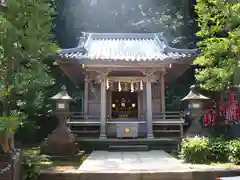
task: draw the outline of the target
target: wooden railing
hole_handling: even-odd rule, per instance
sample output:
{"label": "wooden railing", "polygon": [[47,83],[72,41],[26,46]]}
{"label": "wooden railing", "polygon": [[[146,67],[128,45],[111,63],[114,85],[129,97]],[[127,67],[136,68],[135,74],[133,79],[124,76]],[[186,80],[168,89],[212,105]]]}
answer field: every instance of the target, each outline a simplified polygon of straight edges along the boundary
{"label": "wooden railing", "polygon": [[100,124],[100,117],[101,117],[100,113],[91,113],[85,114],[82,112],[71,112],[70,121],[69,119],[68,124],[95,124],[97,123]]}
{"label": "wooden railing", "polygon": [[[182,138],[183,136],[183,130],[184,120],[181,116],[180,112],[176,111],[171,111],[173,112],[157,113],[153,113],[152,117],[153,127],[153,132],[156,133],[179,133]],[[96,129],[97,127],[100,128],[101,120],[101,114],[99,113],[91,113],[85,114],[82,112],[72,112],[70,118],[68,122],[68,125],[71,130],[76,133],[86,133],[84,134],[91,133],[99,133],[99,129]],[[107,115],[106,122],[107,124],[112,123],[120,123],[117,121],[113,121],[115,120],[109,116],[111,115]],[[137,123],[147,123],[146,116],[147,115],[142,115],[141,120],[142,121],[136,119],[134,122],[140,121]],[[132,119],[129,117],[125,117],[125,119]],[[77,130],[75,129],[78,128]],[[95,129],[90,129],[93,128]]]}
{"label": "wooden railing", "polygon": [[[153,113],[152,117],[153,119],[153,124],[177,124],[184,123],[184,119],[181,117],[180,112],[176,111],[169,111],[171,112],[159,113]],[[87,123],[96,122],[100,122],[101,116],[101,114],[99,113],[91,113],[85,114],[82,112],[71,112],[70,119],[69,123],[77,123],[82,122]],[[120,118],[126,118],[137,117],[137,112],[133,111],[130,117],[129,115],[123,116],[126,114],[120,114]],[[142,119],[144,120],[146,119],[146,115],[143,115]],[[112,119],[109,114],[107,117],[107,119]],[[118,113],[116,112],[112,112],[112,114]]]}
{"label": "wooden railing", "polygon": [[138,111],[131,111],[125,110],[127,111],[112,111],[111,118],[110,116],[111,119],[118,118],[137,118],[138,116]]}
{"label": "wooden railing", "polygon": [[175,124],[174,123],[178,124],[180,123],[184,123],[184,120],[181,115],[179,111],[168,111],[170,112],[160,113],[153,113],[152,117],[153,119],[153,123],[157,124],[160,123],[171,123]]}
{"label": "wooden railing", "polygon": [[[158,113],[154,113],[152,117],[153,117],[153,126],[158,127],[169,127],[167,128],[159,129],[155,129],[154,132],[157,133],[179,133],[180,137],[183,137],[183,132],[184,118],[183,120],[182,116],[179,111],[170,111],[172,112]],[[170,126],[178,126],[178,129],[169,129]]]}
{"label": "wooden railing", "polygon": [[[168,111],[170,112],[160,113],[153,113],[152,118],[153,118],[153,122],[158,123],[164,122],[166,121],[171,122],[178,121],[176,122],[184,121],[180,114],[180,112],[176,111]],[[71,113],[70,117],[71,121],[76,121],[74,120],[81,121],[86,120],[93,121],[100,120],[101,114],[102,113],[91,113],[85,114],[82,112],[71,112]],[[119,117],[131,118],[132,117],[137,117],[137,111],[130,112],[132,113],[130,114],[122,114],[118,112],[113,111],[112,114],[113,115],[117,116],[117,113]],[[146,115],[143,115],[143,119],[147,118],[146,117]],[[108,116],[110,116],[109,114]]]}

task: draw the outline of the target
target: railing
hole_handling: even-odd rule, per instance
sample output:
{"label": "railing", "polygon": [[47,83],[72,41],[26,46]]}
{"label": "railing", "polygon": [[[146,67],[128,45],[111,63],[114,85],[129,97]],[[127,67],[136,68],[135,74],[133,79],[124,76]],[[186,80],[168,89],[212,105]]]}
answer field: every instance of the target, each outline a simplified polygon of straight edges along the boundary
{"label": "railing", "polygon": [[[181,115],[180,112],[176,111],[170,111],[172,112],[158,113],[153,113],[152,117],[153,129],[154,133],[177,133],[179,132],[181,137],[183,137],[183,130],[184,120]],[[86,133],[84,134],[91,133],[95,133],[93,134],[99,133],[99,129],[96,129],[96,127],[100,128],[101,120],[101,113],[91,113],[85,114],[82,112],[72,112],[70,118],[68,122],[69,128],[76,133]],[[106,118],[106,124],[130,123],[134,122],[135,123],[141,123],[139,124],[147,123],[146,116],[147,115],[142,114],[140,118],[141,119],[134,118],[134,119],[128,116],[124,117],[126,116],[119,117],[119,121],[115,119],[110,117],[109,113]],[[119,113],[113,111],[112,114],[117,113]],[[126,118],[126,121],[121,120]],[[137,114],[137,110],[136,112],[131,112]],[[73,127],[77,128],[79,129],[73,129],[75,128]],[[132,121],[128,121],[128,119],[130,120]],[[91,129],[91,128],[95,128],[95,129]]]}
{"label": "railing", "polygon": [[[153,116],[153,124],[156,128],[158,127],[161,129],[154,129],[153,131],[156,133],[179,133],[180,137],[183,137],[183,128],[184,120],[181,113],[178,111],[170,111],[172,112],[158,113],[154,113]],[[178,129],[171,129],[170,126],[176,126],[180,128]],[[165,128],[161,128],[159,127],[165,127]],[[167,126],[169,128],[166,128]]]}
{"label": "railing", "polygon": [[112,111],[111,117],[110,117],[111,119],[118,118],[137,118],[138,116],[138,111],[127,110],[124,110],[120,111]]}
{"label": "railing", "polygon": [[184,123],[184,120],[181,115],[179,111],[168,111],[170,112],[160,113],[153,113],[152,119],[153,117],[153,123],[157,123],[155,124],[162,123],[174,123],[178,124],[180,123]]}
{"label": "railing", "polygon": [[71,112],[70,121],[69,119],[68,124],[89,124],[100,123],[100,115],[101,117],[100,113],[91,113],[85,114],[82,112]]}
{"label": "railing", "polygon": [[[168,111],[170,112],[160,113],[153,113],[152,117],[153,121],[153,123],[177,123],[184,122],[184,120],[181,115],[180,112],[176,111]],[[82,112],[71,112],[70,118],[70,122],[100,122],[101,117],[101,113],[89,113],[85,114]],[[112,111],[112,116],[108,115],[107,114],[107,119],[120,118],[136,118],[138,117],[138,113],[137,111],[121,112]],[[146,119],[146,115],[141,115],[141,119]]]}

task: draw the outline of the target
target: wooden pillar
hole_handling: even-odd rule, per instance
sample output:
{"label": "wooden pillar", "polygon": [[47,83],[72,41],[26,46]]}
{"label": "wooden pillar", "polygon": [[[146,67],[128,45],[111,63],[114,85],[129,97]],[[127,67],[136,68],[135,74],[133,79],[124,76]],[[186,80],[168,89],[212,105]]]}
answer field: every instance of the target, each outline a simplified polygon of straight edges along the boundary
{"label": "wooden pillar", "polygon": [[152,84],[150,80],[150,78],[146,83],[146,104],[147,108],[146,106],[147,112],[147,138],[154,138],[153,135],[152,120]]}
{"label": "wooden pillar", "polygon": [[100,138],[106,138],[106,117],[107,119],[106,114],[106,77],[102,77],[101,80],[101,118],[100,133]]}
{"label": "wooden pillar", "polygon": [[85,82],[84,97],[84,119],[88,119],[88,102],[89,94],[88,96],[89,89],[89,85],[88,87],[89,83],[88,75],[86,75],[85,78]]}
{"label": "wooden pillar", "polygon": [[138,108],[138,118],[140,121],[141,116],[141,112],[142,114],[141,109],[142,104],[141,97],[141,91],[137,92],[138,94],[138,100],[137,104]]}
{"label": "wooden pillar", "polygon": [[109,111],[110,119],[112,119],[112,90],[109,90],[109,99],[110,97],[109,104],[110,102],[109,109],[110,107]]}
{"label": "wooden pillar", "polygon": [[146,107],[146,85],[144,82],[143,86],[142,95],[142,112],[145,118],[146,114],[146,110],[147,112]]}
{"label": "wooden pillar", "polygon": [[165,73],[163,73],[165,72],[161,73],[160,79],[160,83],[161,97],[161,114],[162,112],[165,116],[165,88],[164,83],[165,85],[164,78]]}

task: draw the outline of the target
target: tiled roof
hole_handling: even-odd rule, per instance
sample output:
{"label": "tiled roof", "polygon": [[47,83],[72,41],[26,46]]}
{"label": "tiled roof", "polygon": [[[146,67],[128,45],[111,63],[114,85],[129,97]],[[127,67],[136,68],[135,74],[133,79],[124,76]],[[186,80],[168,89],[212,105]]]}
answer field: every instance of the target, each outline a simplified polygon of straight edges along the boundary
{"label": "tiled roof", "polygon": [[196,54],[196,50],[185,50],[177,49],[169,47],[166,41],[161,34],[145,33],[112,33],[86,33],[80,40],[78,47],[73,49],[68,49],[62,50],[59,54],[60,56],[68,58],[84,59],[95,60],[105,60],[113,61],[117,60],[130,61],[152,61],[169,59],[170,58],[175,59],[179,59],[185,57],[189,57]]}

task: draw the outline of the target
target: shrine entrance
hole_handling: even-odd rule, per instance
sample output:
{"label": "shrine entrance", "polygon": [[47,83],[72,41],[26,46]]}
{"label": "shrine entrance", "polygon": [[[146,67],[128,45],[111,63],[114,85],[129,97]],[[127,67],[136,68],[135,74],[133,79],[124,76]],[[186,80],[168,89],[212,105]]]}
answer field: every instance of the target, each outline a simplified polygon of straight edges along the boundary
{"label": "shrine entrance", "polygon": [[138,115],[138,92],[122,91],[121,92],[113,91],[112,94],[112,106],[111,104],[112,112],[112,118],[131,119],[137,119]]}

